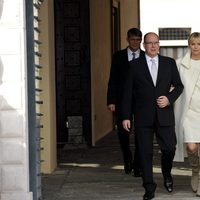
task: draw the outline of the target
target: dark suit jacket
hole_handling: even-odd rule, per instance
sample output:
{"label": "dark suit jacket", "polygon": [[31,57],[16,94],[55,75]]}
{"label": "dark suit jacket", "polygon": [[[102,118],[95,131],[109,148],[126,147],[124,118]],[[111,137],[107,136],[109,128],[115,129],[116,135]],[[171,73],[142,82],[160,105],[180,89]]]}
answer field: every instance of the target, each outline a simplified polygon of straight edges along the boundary
{"label": "dark suit jacket", "polygon": [[[183,90],[183,85],[181,81],[177,67],[174,59],[166,57],[159,55],[159,60],[157,81],[156,88],[154,85],[148,67],[145,56],[134,61],[130,63],[130,69],[124,89],[124,93],[122,101],[122,115],[123,119],[130,119],[132,112],[132,107],[133,105],[134,122],[136,126],[149,126],[153,124],[156,115],[161,126],[172,126],[175,124],[173,108],[173,104],[182,92]],[[170,105],[164,108],[159,108],[156,103],[156,99],[160,96],[164,96],[163,95],[167,97],[170,103]],[[169,91],[172,84],[175,88],[171,92]]]}
{"label": "dark suit jacket", "polygon": [[[107,100],[107,105],[111,104],[115,104],[118,111],[119,113],[121,103],[124,85],[130,65],[128,64],[130,63],[128,60],[127,48],[116,52],[113,56],[112,61],[110,72],[109,83],[108,81]],[[144,56],[144,51],[141,50],[140,53],[140,57],[143,56]]]}

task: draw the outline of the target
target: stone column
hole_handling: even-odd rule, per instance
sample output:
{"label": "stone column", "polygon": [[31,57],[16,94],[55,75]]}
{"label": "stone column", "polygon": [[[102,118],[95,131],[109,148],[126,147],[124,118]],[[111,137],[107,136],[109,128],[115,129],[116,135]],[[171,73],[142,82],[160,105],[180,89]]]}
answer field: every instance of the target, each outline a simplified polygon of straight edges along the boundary
{"label": "stone column", "polygon": [[0,159],[0,200],[32,200],[32,194],[29,190],[29,174],[28,151],[28,133],[27,92],[26,56],[25,23],[25,4],[24,0],[0,0],[0,75],[0,150],[1,154]]}

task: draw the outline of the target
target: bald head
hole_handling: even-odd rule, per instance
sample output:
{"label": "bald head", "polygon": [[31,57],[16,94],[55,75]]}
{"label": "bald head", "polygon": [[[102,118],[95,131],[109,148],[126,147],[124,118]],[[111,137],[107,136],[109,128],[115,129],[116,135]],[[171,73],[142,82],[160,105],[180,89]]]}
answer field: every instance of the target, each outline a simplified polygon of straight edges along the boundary
{"label": "bald head", "polygon": [[144,41],[143,45],[145,50],[145,52],[148,56],[152,58],[156,56],[158,54],[160,46],[159,43],[159,37],[156,33],[152,32],[148,32],[150,33],[146,33],[144,37]]}

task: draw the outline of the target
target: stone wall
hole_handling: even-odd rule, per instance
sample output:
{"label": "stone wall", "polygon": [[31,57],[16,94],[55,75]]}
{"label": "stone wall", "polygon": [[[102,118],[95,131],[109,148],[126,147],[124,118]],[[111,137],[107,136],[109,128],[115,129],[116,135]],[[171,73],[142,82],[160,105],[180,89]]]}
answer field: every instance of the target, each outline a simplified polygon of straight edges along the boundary
{"label": "stone wall", "polygon": [[26,69],[25,42],[25,8],[23,0],[0,0],[0,75],[0,150],[1,154],[0,159],[0,200],[32,200],[32,193],[29,192],[28,147],[28,133],[27,110],[27,102]]}

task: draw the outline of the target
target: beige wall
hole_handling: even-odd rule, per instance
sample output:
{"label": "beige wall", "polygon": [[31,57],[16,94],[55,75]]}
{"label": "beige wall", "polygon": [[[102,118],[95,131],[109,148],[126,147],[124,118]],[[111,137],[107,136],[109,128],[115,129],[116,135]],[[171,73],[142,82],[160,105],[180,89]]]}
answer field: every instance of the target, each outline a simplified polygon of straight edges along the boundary
{"label": "beige wall", "polygon": [[121,25],[120,23],[121,31],[121,48],[125,48],[127,45],[126,39],[127,31],[130,28],[135,27],[140,28],[139,25],[139,11],[138,9],[139,5],[139,0],[120,0],[120,17]]}
{"label": "beige wall", "polygon": [[40,145],[45,148],[42,152],[41,159],[45,161],[42,164],[42,172],[47,173],[51,173],[55,169],[57,165],[56,148],[56,115],[55,96],[56,98],[55,91],[55,73],[54,48],[55,50],[54,43],[54,21],[53,0],[48,0],[43,3],[39,12],[39,18],[41,19],[40,26],[41,33],[40,36],[40,40],[42,43],[40,50],[42,54],[41,58],[40,63],[43,67],[41,71],[42,80],[41,83],[41,87],[43,91],[41,95],[41,99],[45,102],[41,107],[41,111],[44,115],[41,123],[45,126],[41,131],[41,135],[44,139]]}
{"label": "beige wall", "polygon": [[92,122],[93,146],[96,141],[112,130],[112,114],[108,112],[106,104],[107,88],[110,67],[111,61],[111,24],[110,20],[111,18],[111,14],[110,1],[106,0],[90,0],[90,16],[91,52],[91,78],[92,82],[91,86],[92,96]]}

